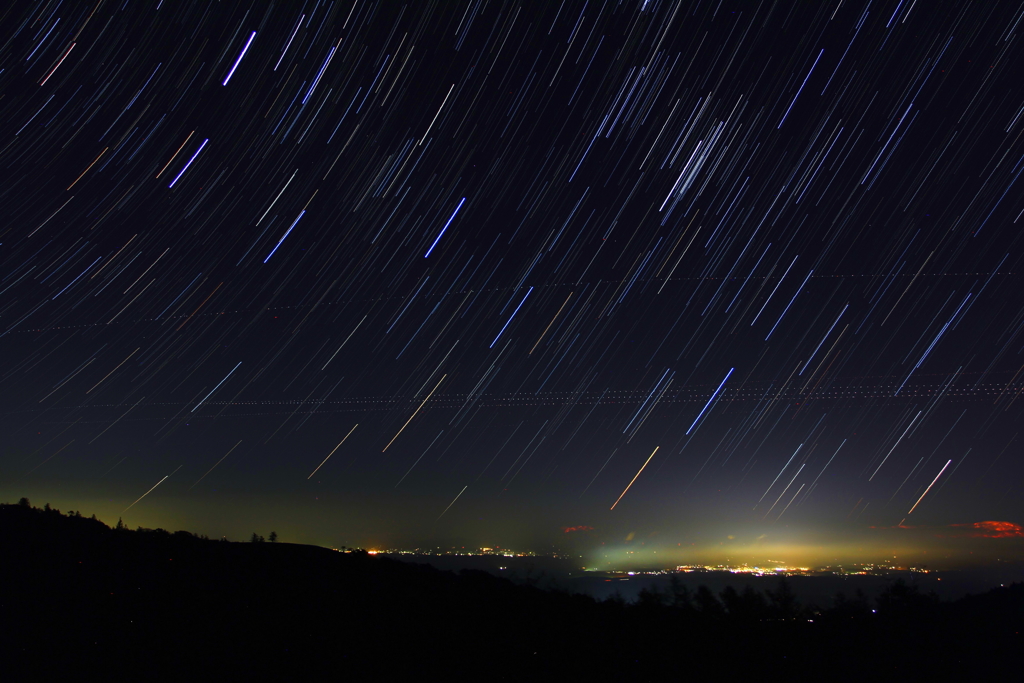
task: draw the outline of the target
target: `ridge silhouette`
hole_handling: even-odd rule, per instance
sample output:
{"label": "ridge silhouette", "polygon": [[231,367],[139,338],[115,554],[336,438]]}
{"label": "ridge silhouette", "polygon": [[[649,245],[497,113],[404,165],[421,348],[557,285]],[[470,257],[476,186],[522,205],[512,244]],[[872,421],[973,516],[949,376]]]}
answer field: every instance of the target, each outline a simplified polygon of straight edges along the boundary
{"label": "ridge silhouette", "polygon": [[766,593],[728,588],[717,596],[704,586],[693,592],[676,581],[666,591],[644,590],[634,604],[615,598],[599,602],[589,597],[518,584],[478,571],[448,572],[355,551],[341,552],[309,545],[211,540],[182,531],[115,528],[76,512],[34,508],[24,498],[18,505],[0,504],[0,611],[3,615],[0,657],[6,671],[53,680],[59,675],[102,676],[108,680],[191,680],[228,679],[317,680],[372,676],[382,680],[443,676],[492,679],[645,680],[700,675],[719,679],[751,674],[769,680],[847,680],[909,676],[918,680],[997,673],[1013,663],[1024,642],[1024,583],[946,603],[899,580],[872,602],[862,595],[839,596],[827,607],[801,604],[784,579]]}

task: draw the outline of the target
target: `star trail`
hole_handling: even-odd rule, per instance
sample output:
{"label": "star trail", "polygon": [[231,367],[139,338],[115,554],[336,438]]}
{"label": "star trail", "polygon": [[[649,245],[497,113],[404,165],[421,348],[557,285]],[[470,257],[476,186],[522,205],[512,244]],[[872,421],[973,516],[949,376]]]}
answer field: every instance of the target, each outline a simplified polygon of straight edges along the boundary
{"label": "star trail", "polygon": [[853,528],[1021,518],[1022,467],[1018,440],[1024,403],[1024,242],[1024,81],[1019,77],[1024,10],[1018,3],[836,1],[817,3],[639,0],[422,2],[322,0],[288,3],[42,1],[11,4],[0,19],[0,208],[0,384],[3,399],[0,486],[10,500],[25,495],[126,514],[127,522],[231,529],[262,518],[307,539],[555,538],[563,528],[585,525],[618,540],[632,531],[673,541],[705,525]]}

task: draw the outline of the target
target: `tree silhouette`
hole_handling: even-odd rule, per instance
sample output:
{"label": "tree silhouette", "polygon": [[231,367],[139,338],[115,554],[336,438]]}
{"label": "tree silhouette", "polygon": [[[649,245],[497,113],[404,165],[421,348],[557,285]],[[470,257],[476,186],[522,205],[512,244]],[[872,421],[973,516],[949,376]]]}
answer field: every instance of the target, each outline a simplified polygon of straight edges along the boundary
{"label": "tree silhouette", "polygon": [[626,602],[624,598],[617,588],[613,594],[605,598],[604,604],[617,609],[624,609],[626,606]]}
{"label": "tree silhouette", "polygon": [[676,576],[672,576],[670,580],[670,603],[672,607],[688,612],[692,612],[694,608],[692,602],[692,593],[688,587]]}
{"label": "tree silhouette", "polygon": [[27,497],[23,497],[19,499],[18,504],[19,506],[29,508],[31,507],[29,500]]}
{"label": "tree silhouette", "polygon": [[268,540],[272,543],[276,542],[278,538],[276,531],[271,531]]}
{"label": "tree silhouette", "polygon": [[641,589],[638,596],[637,605],[648,608],[659,608],[664,606],[669,600],[669,596],[661,591],[655,585],[650,585]]}
{"label": "tree silhouette", "polygon": [[838,619],[850,619],[862,617],[871,613],[870,603],[867,597],[862,590],[858,588],[853,598],[849,598],[842,592],[837,593],[833,599],[833,606],[827,611],[830,617]]}
{"label": "tree silhouette", "polygon": [[923,614],[939,603],[938,597],[934,592],[922,593],[917,586],[908,584],[901,577],[888,587],[878,596],[877,601],[879,609],[882,613],[894,616],[904,616],[910,614]]}
{"label": "tree silhouette", "polygon": [[800,608],[799,602],[788,580],[784,578],[780,578],[777,591],[766,591],[771,602],[773,610],[778,618],[785,619],[792,619],[797,616]]}
{"label": "tree silhouette", "polygon": [[763,618],[767,610],[767,604],[763,595],[748,585],[741,594],[732,586],[726,587],[721,594],[721,599],[730,618],[750,621]]}
{"label": "tree silhouette", "polygon": [[265,541],[264,537],[263,537],[259,535],[254,532],[250,540],[251,543],[256,543],[263,542]]}
{"label": "tree silhouette", "polygon": [[716,619],[721,618],[724,614],[724,609],[721,603],[714,594],[707,586],[702,585],[698,587],[694,600],[696,604],[697,610],[704,616]]}

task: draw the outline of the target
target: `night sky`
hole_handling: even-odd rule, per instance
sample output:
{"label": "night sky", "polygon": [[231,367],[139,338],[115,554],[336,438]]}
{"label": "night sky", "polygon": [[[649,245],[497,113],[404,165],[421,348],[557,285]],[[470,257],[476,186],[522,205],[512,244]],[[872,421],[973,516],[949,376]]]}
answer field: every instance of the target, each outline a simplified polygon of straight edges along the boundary
{"label": "night sky", "polygon": [[1024,81],[1021,77],[1024,8],[1014,2],[830,2],[507,1],[73,2],[11,3],[0,20],[0,379],[0,493],[137,525],[241,536],[276,529],[283,539],[329,544],[436,544],[691,548],[772,542],[876,548],[973,534],[1018,550],[1019,527],[962,527],[982,521],[1024,522],[1021,420],[1024,409],[1024,221]]}

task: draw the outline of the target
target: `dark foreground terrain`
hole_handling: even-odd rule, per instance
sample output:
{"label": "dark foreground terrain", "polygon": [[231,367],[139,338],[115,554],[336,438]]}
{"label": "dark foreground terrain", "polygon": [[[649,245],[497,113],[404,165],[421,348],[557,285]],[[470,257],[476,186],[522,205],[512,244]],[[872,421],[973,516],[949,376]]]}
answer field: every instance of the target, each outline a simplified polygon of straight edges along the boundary
{"label": "dark foreground terrain", "polygon": [[1018,584],[944,603],[897,582],[874,601],[850,595],[819,607],[799,604],[784,582],[768,593],[691,591],[680,586],[663,593],[644,592],[636,605],[546,591],[469,570],[457,574],[365,554],[283,543],[235,543],[208,540],[183,532],[112,529],[97,520],[23,505],[1,505],[0,512],[0,662],[8,680],[213,680],[372,680],[449,678],[456,680],[678,680],[696,677],[727,681],[754,675],[760,680],[978,680],[980,676],[1013,670],[1024,647],[1024,585]]}

